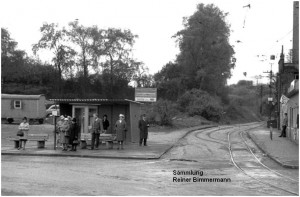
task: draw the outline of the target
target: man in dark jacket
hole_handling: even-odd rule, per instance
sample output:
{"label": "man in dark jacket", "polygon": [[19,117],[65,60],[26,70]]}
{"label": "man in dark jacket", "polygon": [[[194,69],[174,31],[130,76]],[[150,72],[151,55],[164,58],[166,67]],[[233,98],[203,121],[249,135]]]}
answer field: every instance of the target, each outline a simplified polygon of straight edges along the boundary
{"label": "man in dark jacket", "polygon": [[284,117],[282,124],[282,131],[280,136],[278,137],[286,137],[286,129],[288,125],[288,121],[287,112],[286,114],[285,112]]}
{"label": "man in dark jacket", "polygon": [[100,133],[103,132],[103,126],[102,121],[99,117],[98,119],[98,114],[93,114],[94,119],[92,125],[92,132],[91,149],[92,150],[93,150],[95,145],[95,149],[98,149],[99,143],[99,141]]}
{"label": "man in dark jacket", "polygon": [[103,125],[104,133],[106,133],[108,129],[109,125],[109,120],[108,122],[107,117],[106,113],[103,117]]}
{"label": "man in dark jacket", "polygon": [[72,124],[70,126],[70,143],[72,146],[71,151],[76,151],[76,148],[78,144],[78,134],[80,130],[80,129],[77,123],[76,122],[76,118],[73,118],[72,120]]}
{"label": "man in dark jacket", "polygon": [[144,146],[148,146],[147,145],[148,129],[149,125],[148,121],[146,119],[146,115],[144,114],[143,113],[142,118],[143,119],[139,120],[139,122],[140,136],[140,140],[139,145],[141,146],[144,141]]}

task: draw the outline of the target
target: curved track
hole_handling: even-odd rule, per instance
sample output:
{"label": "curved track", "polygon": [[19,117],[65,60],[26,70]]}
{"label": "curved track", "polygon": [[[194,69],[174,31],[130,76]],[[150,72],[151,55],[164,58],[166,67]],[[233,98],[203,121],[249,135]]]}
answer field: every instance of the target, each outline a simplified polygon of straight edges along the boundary
{"label": "curved track", "polygon": [[[210,143],[221,145],[226,145],[228,148],[231,162],[233,163],[235,167],[247,176],[256,181],[263,184],[276,189],[282,191],[287,194],[294,195],[299,195],[297,191],[292,191],[299,183],[299,181],[274,170],[263,164],[257,156],[252,150],[250,144],[255,147],[257,147],[251,142],[248,143],[244,136],[246,132],[261,126],[263,124],[253,123],[249,124],[242,124],[231,126],[222,126],[218,128],[203,130],[192,133],[198,139]],[[234,134],[234,140],[230,136]],[[288,188],[292,188],[291,190]],[[262,176],[265,175],[265,177]]]}
{"label": "curved track", "polygon": [[[293,195],[300,195],[296,192],[284,188],[289,188],[294,185],[299,183],[299,181],[292,178],[286,176],[278,172],[271,169],[262,163],[256,156],[251,149],[243,136],[244,132],[254,128],[239,128],[239,129],[231,131],[227,133],[228,148],[230,155],[231,160],[234,165],[238,169],[246,175],[257,181],[261,183],[269,186],[278,190],[280,190]],[[248,163],[250,158],[251,163],[255,161],[259,166],[255,166],[261,172],[265,172],[261,174],[269,174],[270,172],[277,176],[273,179],[266,181],[262,180],[259,175],[251,175],[251,174],[246,167],[243,167],[246,158]],[[237,134],[234,139],[230,136],[236,134]],[[250,155],[245,155],[246,151]]]}

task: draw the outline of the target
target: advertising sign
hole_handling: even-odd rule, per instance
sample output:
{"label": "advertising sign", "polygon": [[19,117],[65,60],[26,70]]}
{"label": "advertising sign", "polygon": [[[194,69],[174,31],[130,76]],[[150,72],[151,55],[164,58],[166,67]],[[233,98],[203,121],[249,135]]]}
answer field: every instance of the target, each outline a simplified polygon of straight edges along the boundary
{"label": "advertising sign", "polygon": [[135,101],[144,102],[156,102],[157,98],[157,89],[155,88],[135,88]]}

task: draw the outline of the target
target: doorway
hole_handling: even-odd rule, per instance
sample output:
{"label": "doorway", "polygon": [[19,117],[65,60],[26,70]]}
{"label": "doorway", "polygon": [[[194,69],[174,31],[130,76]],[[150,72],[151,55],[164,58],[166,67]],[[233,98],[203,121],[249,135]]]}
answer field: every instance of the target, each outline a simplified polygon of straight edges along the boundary
{"label": "doorway", "polygon": [[80,133],[89,133],[91,129],[93,120],[93,115],[94,113],[98,113],[98,106],[85,106],[73,105],[72,108],[72,116],[75,117],[80,127]]}

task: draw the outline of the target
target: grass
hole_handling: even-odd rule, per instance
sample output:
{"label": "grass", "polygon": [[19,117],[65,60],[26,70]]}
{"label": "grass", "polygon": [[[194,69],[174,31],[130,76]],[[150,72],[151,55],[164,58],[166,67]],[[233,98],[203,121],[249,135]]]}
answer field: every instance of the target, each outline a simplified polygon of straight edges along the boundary
{"label": "grass", "polygon": [[195,116],[191,117],[185,114],[181,114],[176,116],[172,118],[173,125],[171,126],[166,126],[152,125],[149,129],[150,132],[171,132],[175,130],[180,129],[192,127],[196,126],[201,125],[213,124],[213,122],[209,121],[204,118],[200,116]]}

